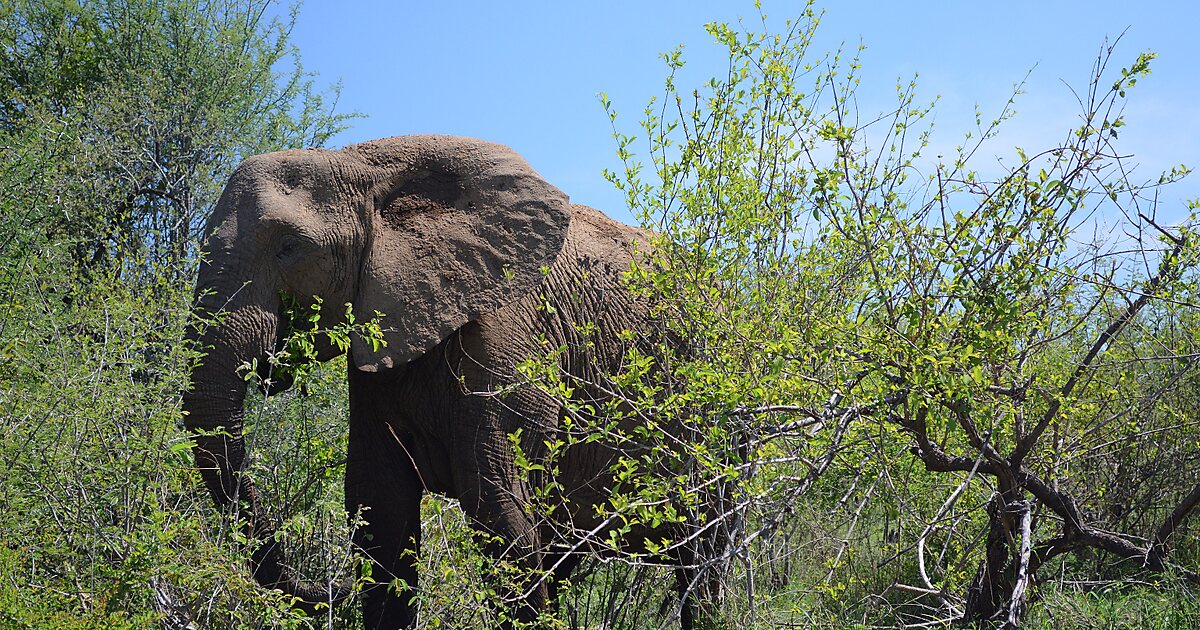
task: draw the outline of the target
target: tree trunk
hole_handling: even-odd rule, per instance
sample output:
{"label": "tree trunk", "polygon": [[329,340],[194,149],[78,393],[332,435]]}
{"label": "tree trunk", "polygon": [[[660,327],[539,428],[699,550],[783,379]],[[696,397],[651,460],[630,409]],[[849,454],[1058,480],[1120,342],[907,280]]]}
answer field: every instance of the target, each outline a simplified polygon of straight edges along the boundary
{"label": "tree trunk", "polygon": [[1008,618],[1009,604],[1013,598],[1014,589],[1017,585],[1018,562],[1014,562],[1013,548],[1020,538],[1020,525],[1023,513],[1030,507],[1023,502],[1007,502],[1001,494],[994,494],[988,505],[989,524],[985,550],[985,557],[967,591],[964,620],[971,623],[977,623]]}

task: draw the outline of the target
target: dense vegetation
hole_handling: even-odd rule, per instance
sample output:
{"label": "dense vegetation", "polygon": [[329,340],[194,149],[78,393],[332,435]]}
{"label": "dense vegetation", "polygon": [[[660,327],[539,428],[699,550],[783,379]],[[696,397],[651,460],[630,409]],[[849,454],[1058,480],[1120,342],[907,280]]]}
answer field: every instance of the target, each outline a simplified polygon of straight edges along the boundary
{"label": "dense vegetation", "polygon": [[[729,66],[703,86],[681,85],[682,52],[666,54],[670,80],[635,132],[606,100],[625,171],[608,175],[655,236],[656,262],[630,271],[630,286],[654,299],[665,328],[692,341],[689,354],[632,354],[615,381],[624,399],[611,413],[637,413],[647,420],[639,436],[611,435],[611,425],[577,427],[563,439],[631,439],[663,446],[623,457],[619,485],[604,509],[620,522],[704,519],[721,532],[707,554],[724,623],[730,627],[942,626],[956,619],[1048,627],[1192,627],[1200,623],[1200,544],[1189,518],[1200,498],[1200,396],[1197,237],[1186,222],[1159,220],[1196,209],[1157,208],[1154,191],[1186,175],[1186,168],[1132,180],[1118,146],[1123,102],[1150,71],[1151,52],[1120,63],[1106,47],[1081,88],[1080,124],[1055,143],[1018,149],[1015,166],[976,165],[1014,109],[1012,100],[971,130],[953,156],[925,156],[930,110],[913,83],[901,84],[893,111],[857,112],[858,60],[810,51],[818,16],[809,10],[776,30],[710,25],[713,40],[728,50]],[[264,19],[266,0],[14,0],[0,5],[0,548],[0,626],[22,628],[119,627],[356,627],[352,606],[309,619],[254,583],[246,570],[247,542],[227,516],[214,511],[197,480],[178,408],[195,350],[182,343],[203,222],[231,168],[245,155],[291,146],[319,146],[346,121],[304,73],[287,41],[288,24]],[[345,441],[343,363],[308,372],[303,390],[250,402],[251,470],[313,575],[358,575],[340,497]],[[422,626],[487,627],[497,581],[453,501],[428,496],[424,505]],[[625,554],[616,561],[587,561],[560,598],[562,627],[669,628],[679,609],[658,556]],[[571,384],[544,356],[521,366],[530,383],[570,403]]]}
{"label": "dense vegetation", "polygon": [[255,587],[240,567],[243,550],[196,489],[187,437],[181,429],[178,402],[192,352],[181,343],[203,223],[231,169],[244,156],[280,148],[321,144],[345,119],[329,112],[328,96],[315,91],[287,45],[287,24],[264,19],[265,2],[178,0],[165,1],[17,0],[0,6],[0,343],[0,627],[145,627],[186,614],[209,628],[280,623],[286,609]]}

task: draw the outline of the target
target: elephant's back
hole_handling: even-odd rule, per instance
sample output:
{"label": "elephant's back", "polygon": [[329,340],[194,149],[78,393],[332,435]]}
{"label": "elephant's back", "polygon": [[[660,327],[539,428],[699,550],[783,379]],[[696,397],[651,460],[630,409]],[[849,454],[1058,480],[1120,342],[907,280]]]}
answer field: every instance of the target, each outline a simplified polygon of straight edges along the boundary
{"label": "elephant's back", "polygon": [[618,222],[598,210],[584,205],[571,204],[572,219],[568,234],[568,243],[573,243],[576,250],[622,271],[627,270],[635,256],[646,255],[651,251],[651,242],[650,233],[645,230]]}

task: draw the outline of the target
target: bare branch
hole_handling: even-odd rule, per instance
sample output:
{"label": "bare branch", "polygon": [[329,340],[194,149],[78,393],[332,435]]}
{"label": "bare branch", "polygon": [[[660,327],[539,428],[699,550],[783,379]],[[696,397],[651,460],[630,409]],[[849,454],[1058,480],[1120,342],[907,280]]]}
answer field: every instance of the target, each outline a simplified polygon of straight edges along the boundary
{"label": "bare branch", "polygon": [[1196,484],[1191,491],[1172,512],[1159,528],[1154,537],[1147,555],[1147,563],[1154,565],[1161,564],[1167,551],[1167,547],[1169,540],[1179,526],[1192,512],[1200,502],[1200,484]]}

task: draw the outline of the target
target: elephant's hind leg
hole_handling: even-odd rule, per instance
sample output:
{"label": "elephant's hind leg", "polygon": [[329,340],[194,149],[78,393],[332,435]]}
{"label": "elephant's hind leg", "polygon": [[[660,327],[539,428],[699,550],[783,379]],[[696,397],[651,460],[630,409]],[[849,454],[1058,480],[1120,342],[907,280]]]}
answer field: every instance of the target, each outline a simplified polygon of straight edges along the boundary
{"label": "elephant's hind leg", "polygon": [[721,597],[721,576],[717,571],[705,568],[692,547],[697,541],[693,540],[691,544],[682,546],[674,552],[676,586],[680,597],[680,630],[707,630],[725,627],[720,620],[719,612]]}
{"label": "elephant's hind leg", "polygon": [[350,433],[346,474],[346,508],[352,519],[360,513],[365,523],[354,530],[354,543],[372,559],[372,584],[363,589],[364,628],[386,630],[415,626],[416,610],[411,602],[417,583],[417,555],[420,543],[420,501],[423,489],[418,474],[406,449],[412,447],[399,441],[408,438],[394,426],[394,406],[384,402],[395,398],[395,391],[386,374],[358,373],[351,367],[350,384]]}

